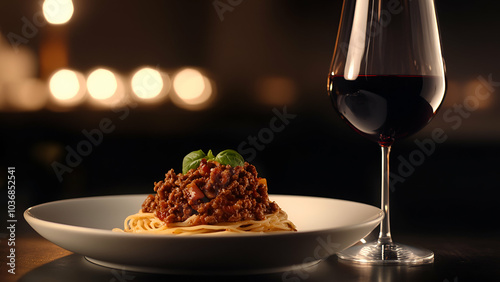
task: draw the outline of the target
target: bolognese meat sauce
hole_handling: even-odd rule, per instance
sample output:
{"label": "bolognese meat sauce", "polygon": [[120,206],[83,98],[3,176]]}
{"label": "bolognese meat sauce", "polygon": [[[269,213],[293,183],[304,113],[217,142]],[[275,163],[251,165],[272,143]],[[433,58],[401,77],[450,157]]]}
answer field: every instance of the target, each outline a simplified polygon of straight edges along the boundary
{"label": "bolognese meat sauce", "polygon": [[176,174],[173,169],[166,173],[164,181],[155,182],[154,190],[157,194],[148,196],[142,205],[142,211],[153,213],[160,219],[167,223],[182,222],[195,214],[193,225],[204,224],[215,224],[223,222],[234,222],[246,220],[263,220],[267,214],[273,214],[279,210],[278,205],[274,202],[269,201],[266,180],[257,177],[257,172],[254,166],[245,162],[243,166],[232,167],[228,165],[223,165],[217,162],[203,159],[197,169],[192,169],[185,174]]}

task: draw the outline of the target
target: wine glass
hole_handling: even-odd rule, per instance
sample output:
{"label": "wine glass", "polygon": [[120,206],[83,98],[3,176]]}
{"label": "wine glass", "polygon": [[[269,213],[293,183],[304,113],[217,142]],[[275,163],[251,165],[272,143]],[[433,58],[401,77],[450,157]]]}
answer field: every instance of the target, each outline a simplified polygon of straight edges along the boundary
{"label": "wine glass", "polygon": [[393,242],[391,236],[389,214],[389,157],[391,146],[395,140],[408,136],[420,130],[432,119],[444,98],[446,85],[437,20],[433,0],[344,0],[342,14],[334,53],[328,79],[328,93],[335,108],[346,123],[361,135],[378,143],[382,154],[381,208],[386,215],[380,225],[379,237],[377,241],[355,246],[338,253],[340,259],[369,264],[383,264],[412,265],[430,263],[435,259],[432,251],[416,248]]}

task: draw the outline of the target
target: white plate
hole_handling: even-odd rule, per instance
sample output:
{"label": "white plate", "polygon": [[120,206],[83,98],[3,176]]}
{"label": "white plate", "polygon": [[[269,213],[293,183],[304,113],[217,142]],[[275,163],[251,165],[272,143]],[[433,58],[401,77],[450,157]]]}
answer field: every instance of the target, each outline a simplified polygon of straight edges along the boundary
{"label": "white plate", "polygon": [[188,273],[192,274],[205,273],[218,273],[233,274],[274,272],[310,266],[352,245],[372,231],[379,223],[383,217],[383,212],[379,209],[369,205],[348,201],[325,198],[301,196],[273,195],[269,196],[289,215],[289,219],[296,224],[298,232],[267,233],[263,234],[203,235],[186,236],[118,233],[110,230],[116,227],[123,228],[123,220],[129,215],[138,211],[147,195],[120,195],[71,199],[52,202],[32,207],[25,211],[24,216],[28,223],[42,236],[65,249],[85,256],[92,262],[109,267],[133,271],[164,273]]}

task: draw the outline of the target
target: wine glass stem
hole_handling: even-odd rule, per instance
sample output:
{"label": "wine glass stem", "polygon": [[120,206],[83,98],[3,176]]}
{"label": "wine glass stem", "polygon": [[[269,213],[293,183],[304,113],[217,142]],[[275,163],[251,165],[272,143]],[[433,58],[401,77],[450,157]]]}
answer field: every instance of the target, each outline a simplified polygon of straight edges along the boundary
{"label": "wine glass stem", "polygon": [[390,180],[389,159],[391,147],[389,146],[381,146],[382,160],[381,200],[381,208],[384,212],[385,215],[380,225],[380,230],[378,242],[383,244],[392,242],[391,234],[390,229],[389,194],[390,185],[389,180]]}

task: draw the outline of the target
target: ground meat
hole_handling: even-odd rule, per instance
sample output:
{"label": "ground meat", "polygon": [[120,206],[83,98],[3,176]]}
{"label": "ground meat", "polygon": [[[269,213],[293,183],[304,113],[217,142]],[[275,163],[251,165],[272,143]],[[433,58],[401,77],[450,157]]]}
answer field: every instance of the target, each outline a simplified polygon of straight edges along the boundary
{"label": "ground meat", "polygon": [[149,195],[142,205],[142,212],[152,212],[159,218],[167,223],[181,222],[196,214],[193,224],[216,224],[222,222],[234,222],[253,219],[258,220],[264,219],[265,215],[277,212],[279,208],[277,204],[269,201],[266,180],[257,177],[257,172],[254,166],[246,163],[242,166],[232,167],[228,165],[222,165],[216,162],[203,159],[197,169],[193,169],[185,174],[176,174],[173,169],[166,174],[164,181],[156,182],[154,187],[155,195]]}

